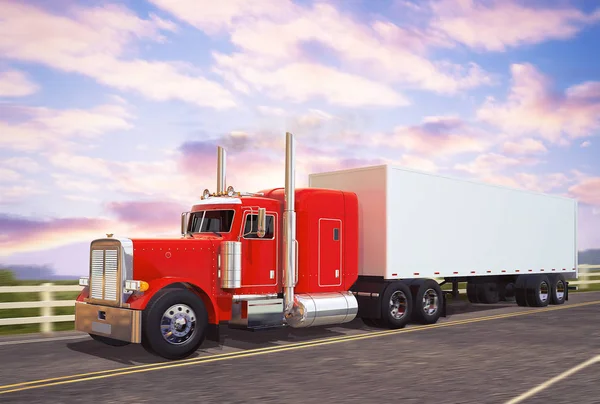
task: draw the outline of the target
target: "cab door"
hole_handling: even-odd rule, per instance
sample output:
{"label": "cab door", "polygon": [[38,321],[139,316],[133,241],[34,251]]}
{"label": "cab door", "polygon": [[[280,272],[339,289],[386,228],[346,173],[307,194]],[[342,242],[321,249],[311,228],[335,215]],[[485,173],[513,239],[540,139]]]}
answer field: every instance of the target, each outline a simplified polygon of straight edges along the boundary
{"label": "cab door", "polygon": [[278,281],[277,230],[277,213],[266,211],[266,232],[263,238],[257,237],[258,219],[258,214],[256,209],[254,210],[248,210],[244,213],[241,237],[242,247],[242,274],[241,287],[265,287],[276,286]]}
{"label": "cab door", "polygon": [[341,219],[319,218],[318,245],[318,276],[319,286],[340,286],[342,282],[342,223]]}

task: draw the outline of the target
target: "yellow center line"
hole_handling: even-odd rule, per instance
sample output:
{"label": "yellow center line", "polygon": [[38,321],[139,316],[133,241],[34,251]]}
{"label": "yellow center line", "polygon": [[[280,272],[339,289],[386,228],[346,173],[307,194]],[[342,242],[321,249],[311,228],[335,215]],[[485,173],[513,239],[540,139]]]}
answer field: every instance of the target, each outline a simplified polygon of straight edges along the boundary
{"label": "yellow center line", "polygon": [[358,335],[335,337],[269,347],[229,353],[212,355],[198,358],[194,358],[172,362],[159,362],[152,364],[140,365],[108,370],[85,373],[0,386],[1,394],[33,389],[87,381],[137,373],[174,368],[253,356],[332,344],[413,332],[437,328],[448,327],[533,314],[581,307],[600,304],[600,300],[563,306],[556,306],[540,309],[535,309],[517,312],[452,321],[428,325],[424,325],[407,328],[363,333]]}

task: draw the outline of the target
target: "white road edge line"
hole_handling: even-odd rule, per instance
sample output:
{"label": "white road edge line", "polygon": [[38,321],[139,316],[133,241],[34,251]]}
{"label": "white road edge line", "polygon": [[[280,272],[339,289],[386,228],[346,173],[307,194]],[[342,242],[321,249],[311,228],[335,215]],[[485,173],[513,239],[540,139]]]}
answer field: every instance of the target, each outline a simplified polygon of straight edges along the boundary
{"label": "white road edge line", "polygon": [[511,400],[506,402],[505,404],[516,404],[521,402],[526,399],[531,397],[543,390],[575,373],[600,361],[600,355],[599,355],[586,361],[560,374],[549,380],[530,390]]}
{"label": "white road edge line", "polygon": [[71,340],[78,339],[89,338],[89,335],[82,335],[80,336],[69,336],[49,338],[31,339],[19,341],[10,341],[0,342],[0,346],[6,346],[22,344],[33,343],[48,342],[52,341]]}

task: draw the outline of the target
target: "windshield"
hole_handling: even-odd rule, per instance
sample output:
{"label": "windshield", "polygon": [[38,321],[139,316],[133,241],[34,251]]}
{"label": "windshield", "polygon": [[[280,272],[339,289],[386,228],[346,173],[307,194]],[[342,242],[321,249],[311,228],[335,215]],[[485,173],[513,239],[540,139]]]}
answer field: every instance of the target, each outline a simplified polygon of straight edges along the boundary
{"label": "windshield", "polygon": [[212,232],[225,233],[230,232],[234,214],[234,210],[208,210],[195,212],[191,214],[189,231],[193,233],[203,233]]}

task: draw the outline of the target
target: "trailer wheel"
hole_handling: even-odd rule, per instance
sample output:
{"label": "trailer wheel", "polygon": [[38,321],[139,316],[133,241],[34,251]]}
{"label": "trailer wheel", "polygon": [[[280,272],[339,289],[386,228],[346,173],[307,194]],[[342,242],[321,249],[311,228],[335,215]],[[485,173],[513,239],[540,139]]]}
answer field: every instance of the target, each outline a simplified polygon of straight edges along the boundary
{"label": "trailer wheel", "polygon": [[550,304],[557,305],[563,304],[565,301],[567,284],[565,279],[562,274],[554,274],[548,278],[550,278],[551,291],[550,298]]}
{"label": "trailer wheel", "polygon": [[518,306],[522,306],[523,307],[528,305],[527,300],[527,285],[528,277],[525,275],[519,275],[516,280],[515,285],[515,300]]}
{"label": "trailer wheel", "polygon": [[487,304],[494,304],[499,302],[498,284],[494,282],[479,282],[476,286],[477,297],[479,302]]}
{"label": "trailer wheel", "polygon": [[182,359],[194,353],[204,341],[208,322],[208,315],[204,304],[200,298],[187,289],[163,289],[156,294],[143,312],[143,345],[148,351],[168,359]]}
{"label": "trailer wheel", "polygon": [[112,338],[107,337],[93,334],[89,334],[91,338],[95,340],[104,344],[116,347],[126,346],[130,344],[130,342],[119,340]]}
{"label": "trailer wheel", "polygon": [[404,328],[411,318],[413,307],[413,301],[410,288],[405,283],[399,282],[393,282],[386,288],[381,300],[382,312],[380,321],[374,320],[374,325],[379,326],[383,325],[395,329]]}
{"label": "trailer wheel", "polygon": [[414,281],[411,285],[411,289],[413,290],[413,306],[412,317],[413,321],[423,324],[433,324],[437,322],[442,313],[443,309],[444,300],[441,288],[437,282],[431,279],[422,279]]}
{"label": "trailer wheel", "polygon": [[478,283],[475,281],[470,280],[467,284],[467,297],[470,303],[479,303],[478,295],[477,291],[478,287]]}
{"label": "trailer wheel", "polygon": [[530,277],[527,282],[526,293],[526,297],[528,305],[534,307],[544,307],[548,305],[550,301],[551,295],[551,285],[547,275],[536,275]]}
{"label": "trailer wheel", "polygon": [[509,282],[505,283],[501,283],[498,285],[499,289],[499,301],[508,301],[512,300],[515,296],[515,284],[512,282]]}

